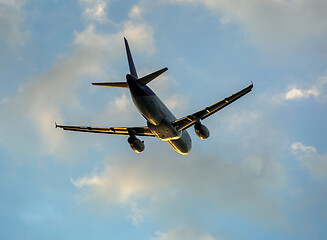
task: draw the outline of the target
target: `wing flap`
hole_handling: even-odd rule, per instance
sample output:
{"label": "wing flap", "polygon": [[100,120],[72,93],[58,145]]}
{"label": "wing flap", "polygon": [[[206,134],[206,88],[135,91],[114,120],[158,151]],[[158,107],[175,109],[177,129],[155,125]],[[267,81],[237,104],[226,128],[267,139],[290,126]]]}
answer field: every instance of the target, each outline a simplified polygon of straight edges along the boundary
{"label": "wing flap", "polygon": [[253,84],[251,84],[251,85],[232,95],[218,102],[199,111],[195,113],[179,119],[175,121],[172,123],[175,128],[179,131],[187,128],[193,125],[198,119],[202,120],[206,118],[220,110],[243,96],[252,90],[253,86]]}
{"label": "wing flap", "polygon": [[141,136],[155,136],[150,130],[148,127],[98,127],[78,126],[72,126],[56,125],[56,128],[61,128],[64,130],[94,133],[110,134],[123,135],[129,135],[131,131],[132,133],[136,135]]}

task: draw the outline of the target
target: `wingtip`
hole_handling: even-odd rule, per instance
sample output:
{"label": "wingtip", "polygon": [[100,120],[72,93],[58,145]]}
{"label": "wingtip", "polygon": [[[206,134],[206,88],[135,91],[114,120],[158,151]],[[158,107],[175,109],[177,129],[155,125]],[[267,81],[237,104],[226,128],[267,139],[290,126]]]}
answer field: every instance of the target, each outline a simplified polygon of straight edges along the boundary
{"label": "wingtip", "polygon": [[55,123],[55,128],[59,127],[58,126],[56,122]]}

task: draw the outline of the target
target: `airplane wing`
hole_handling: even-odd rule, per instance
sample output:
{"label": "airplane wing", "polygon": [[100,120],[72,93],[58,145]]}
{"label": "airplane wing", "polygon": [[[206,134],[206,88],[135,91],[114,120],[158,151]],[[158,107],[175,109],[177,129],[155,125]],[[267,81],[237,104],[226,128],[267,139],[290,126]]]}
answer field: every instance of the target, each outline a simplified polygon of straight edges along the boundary
{"label": "airplane wing", "polygon": [[206,118],[220,110],[246,94],[251,91],[253,87],[253,82],[251,85],[236,93],[216,103],[201,110],[197,112],[182,118],[176,120],[172,123],[173,125],[178,131],[183,130],[193,125],[198,120],[202,120]]}
{"label": "airplane wing", "polygon": [[76,131],[85,132],[96,133],[111,134],[124,135],[128,135],[133,134],[139,136],[155,136],[150,130],[148,127],[97,127],[77,126],[71,126],[57,125],[56,123],[55,127],[62,128],[63,130]]}

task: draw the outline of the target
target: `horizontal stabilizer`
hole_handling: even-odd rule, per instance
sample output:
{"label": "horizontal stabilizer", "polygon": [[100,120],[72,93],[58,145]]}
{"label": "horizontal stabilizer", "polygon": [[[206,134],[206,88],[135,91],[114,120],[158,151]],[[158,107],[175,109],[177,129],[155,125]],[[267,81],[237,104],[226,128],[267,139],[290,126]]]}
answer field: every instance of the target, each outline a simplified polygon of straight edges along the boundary
{"label": "horizontal stabilizer", "polygon": [[102,83],[92,83],[93,85],[98,86],[110,87],[121,88],[128,88],[128,86],[127,82],[104,82]]}
{"label": "horizontal stabilizer", "polygon": [[137,80],[140,84],[145,85],[162,74],[163,73],[167,71],[169,69],[166,67],[162,69],[148,75],[141,78]]}

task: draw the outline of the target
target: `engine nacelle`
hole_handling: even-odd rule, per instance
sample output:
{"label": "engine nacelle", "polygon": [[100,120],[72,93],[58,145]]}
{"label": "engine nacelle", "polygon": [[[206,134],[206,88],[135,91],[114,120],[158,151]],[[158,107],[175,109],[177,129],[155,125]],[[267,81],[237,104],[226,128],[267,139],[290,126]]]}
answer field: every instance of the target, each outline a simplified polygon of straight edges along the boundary
{"label": "engine nacelle", "polygon": [[208,138],[210,136],[210,132],[207,127],[199,122],[197,122],[196,124],[195,122],[194,128],[196,133],[199,138],[203,140]]}
{"label": "engine nacelle", "polygon": [[128,142],[133,150],[138,153],[141,153],[145,148],[144,141],[142,141],[134,136],[132,138],[132,136],[128,138]]}

